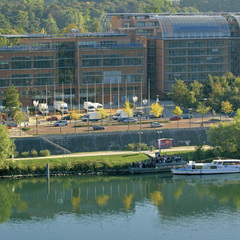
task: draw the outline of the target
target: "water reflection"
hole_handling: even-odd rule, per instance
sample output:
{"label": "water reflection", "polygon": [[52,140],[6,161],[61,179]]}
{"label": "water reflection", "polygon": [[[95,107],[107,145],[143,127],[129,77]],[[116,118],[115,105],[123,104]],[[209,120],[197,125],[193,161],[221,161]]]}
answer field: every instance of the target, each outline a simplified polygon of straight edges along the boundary
{"label": "water reflection", "polygon": [[4,180],[0,181],[0,222],[2,223],[11,219],[24,221],[31,219],[38,219],[53,218],[58,214],[75,214],[76,216],[96,214],[101,215],[105,213],[110,212],[117,215],[122,214],[134,213],[138,204],[147,205],[149,204],[155,207],[158,215],[164,217],[171,217],[177,218],[195,214],[196,215],[205,212],[212,213],[218,210],[222,207],[227,207],[233,211],[240,208],[240,174],[187,177],[179,177],[169,174],[160,175],[126,176],[80,176],[51,178],[49,182],[43,178],[15,180]]}

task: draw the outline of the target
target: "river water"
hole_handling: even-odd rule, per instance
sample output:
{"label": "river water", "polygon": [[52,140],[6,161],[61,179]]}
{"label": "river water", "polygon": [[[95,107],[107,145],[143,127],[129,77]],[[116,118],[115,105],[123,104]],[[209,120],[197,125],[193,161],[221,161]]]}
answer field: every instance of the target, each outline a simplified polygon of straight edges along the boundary
{"label": "river water", "polygon": [[9,240],[44,239],[49,240],[74,239],[127,240],[164,239],[171,240],[202,239],[232,240],[239,239],[240,227],[240,174],[186,177],[176,177],[169,174],[122,176],[83,176],[61,177],[51,178],[49,182],[44,178],[39,178],[15,180],[0,180],[0,239]]}

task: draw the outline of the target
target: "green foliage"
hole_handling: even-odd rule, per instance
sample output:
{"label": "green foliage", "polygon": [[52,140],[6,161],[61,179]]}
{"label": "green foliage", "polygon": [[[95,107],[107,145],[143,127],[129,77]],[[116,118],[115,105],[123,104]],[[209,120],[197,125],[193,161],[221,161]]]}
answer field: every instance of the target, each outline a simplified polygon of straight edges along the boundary
{"label": "green foliage", "polygon": [[29,152],[25,151],[27,152],[22,152],[21,155],[21,157],[25,158],[29,156]]}
{"label": "green foliage", "polygon": [[14,151],[14,153],[13,153],[15,158],[17,158],[19,156],[19,152],[18,151]]}
{"label": "green foliage", "polygon": [[39,152],[39,156],[50,156],[50,151],[46,149],[47,150],[40,150]]}
{"label": "green foliage", "polygon": [[149,146],[148,148],[147,144],[143,143],[139,144],[141,143],[129,143],[129,144],[125,146],[125,149],[129,151],[138,151],[140,148],[141,145],[141,150],[149,150]]}
{"label": "green foliage", "polygon": [[221,155],[230,157],[232,154],[239,155],[240,149],[240,141],[239,137],[240,131],[240,120],[236,118],[236,120],[230,123],[228,122],[222,122],[217,126],[210,126],[210,128],[208,132],[207,133],[207,138],[216,151],[218,151]]}
{"label": "green foliage", "polygon": [[37,151],[33,149],[33,150],[30,151],[30,156],[35,157],[39,156],[38,155],[38,152]]}
{"label": "green foliage", "polygon": [[8,157],[12,155],[15,149],[15,147],[14,140],[10,139],[9,134],[9,132],[6,126],[4,125],[0,125],[0,162],[6,160]]}
{"label": "green foliage", "polygon": [[21,103],[19,100],[19,94],[17,90],[15,89],[14,85],[11,85],[4,94],[3,106],[4,106],[6,110],[10,110],[13,114],[18,110]]}

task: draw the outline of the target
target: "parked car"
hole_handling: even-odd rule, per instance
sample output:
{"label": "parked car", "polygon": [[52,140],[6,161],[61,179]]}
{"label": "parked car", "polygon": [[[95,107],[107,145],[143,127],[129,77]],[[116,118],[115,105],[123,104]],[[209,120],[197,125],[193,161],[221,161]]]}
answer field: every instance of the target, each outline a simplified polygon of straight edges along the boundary
{"label": "parked car", "polygon": [[125,118],[123,121],[124,123],[129,122],[127,123],[133,122],[137,122],[137,119],[133,118]]}
{"label": "parked car", "polygon": [[139,116],[143,116],[143,112],[144,114],[143,110],[137,110],[133,112],[133,116],[135,117]]}
{"label": "parked car", "polygon": [[102,126],[98,125],[94,125],[93,128],[93,130],[103,130],[106,129]]}
{"label": "parked car", "polygon": [[232,118],[233,118],[236,113],[237,112],[233,112],[228,115],[228,116]]}
{"label": "parked car", "polygon": [[128,118],[118,118],[117,120],[118,122],[122,122],[126,119]]}
{"label": "parked car", "polygon": [[163,127],[165,125],[157,122],[152,122],[151,125],[152,128],[161,127]]}
{"label": "parked car", "polygon": [[59,119],[55,116],[54,116],[47,118],[47,121],[57,121]]}
{"label": "parked car", "polygon": [[180,116],[174,116],[170,118],[171,121],[180,120],[183,118]]}
{"label": "parked car", "polygon": [[193,115],[189,114],[185,114],[187,115],[182,115],[182,119],[186,119],[193,118]]}
{"label": "parked car", "polygon": [[4,124],[8,127],[17,127],[19,125],[15,122],[7,122]]}
{"label": "parked car", "polygon": [[69,115],[62,117],[61,120],[71,120],[71,116]]}
{"label": "parked car", "polygon": [[53,124],[55,125],[53,126],[64,126],[68,125],[67,120],[59,120]]}
{"label": "parked car", "polygon": [[159,115],[159,117],[154,116],[154,114],[153,113],[149,113],[148,117],[151,118],[163,118],[163,115]]}

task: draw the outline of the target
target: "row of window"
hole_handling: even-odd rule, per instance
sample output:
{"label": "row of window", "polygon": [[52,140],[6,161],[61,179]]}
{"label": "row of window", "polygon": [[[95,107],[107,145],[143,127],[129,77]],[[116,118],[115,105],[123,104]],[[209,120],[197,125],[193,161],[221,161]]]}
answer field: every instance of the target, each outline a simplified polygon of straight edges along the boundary
{"label": "row of window", "polygon": [[202,47],[219,47],[224,46],[224,41],[222,40],[210,40],[204,41],[200,40],[202,41],[169,41],[168,44],[168,48],[178,48],[195,47],[193,48]]}
{"label": "row of window", "polygon": [[113,58],[103,59],[103,61],[100,59],[92,59],[88,58],[90,59],[83,59],[82,62],[82,66],[84,67],[88,67],[105,66],[123,66],[121,65],[128,66],[139,66],[143,65],[143,59],[141,58],[124,58],[124,61],[122,65],[122,58]]}

